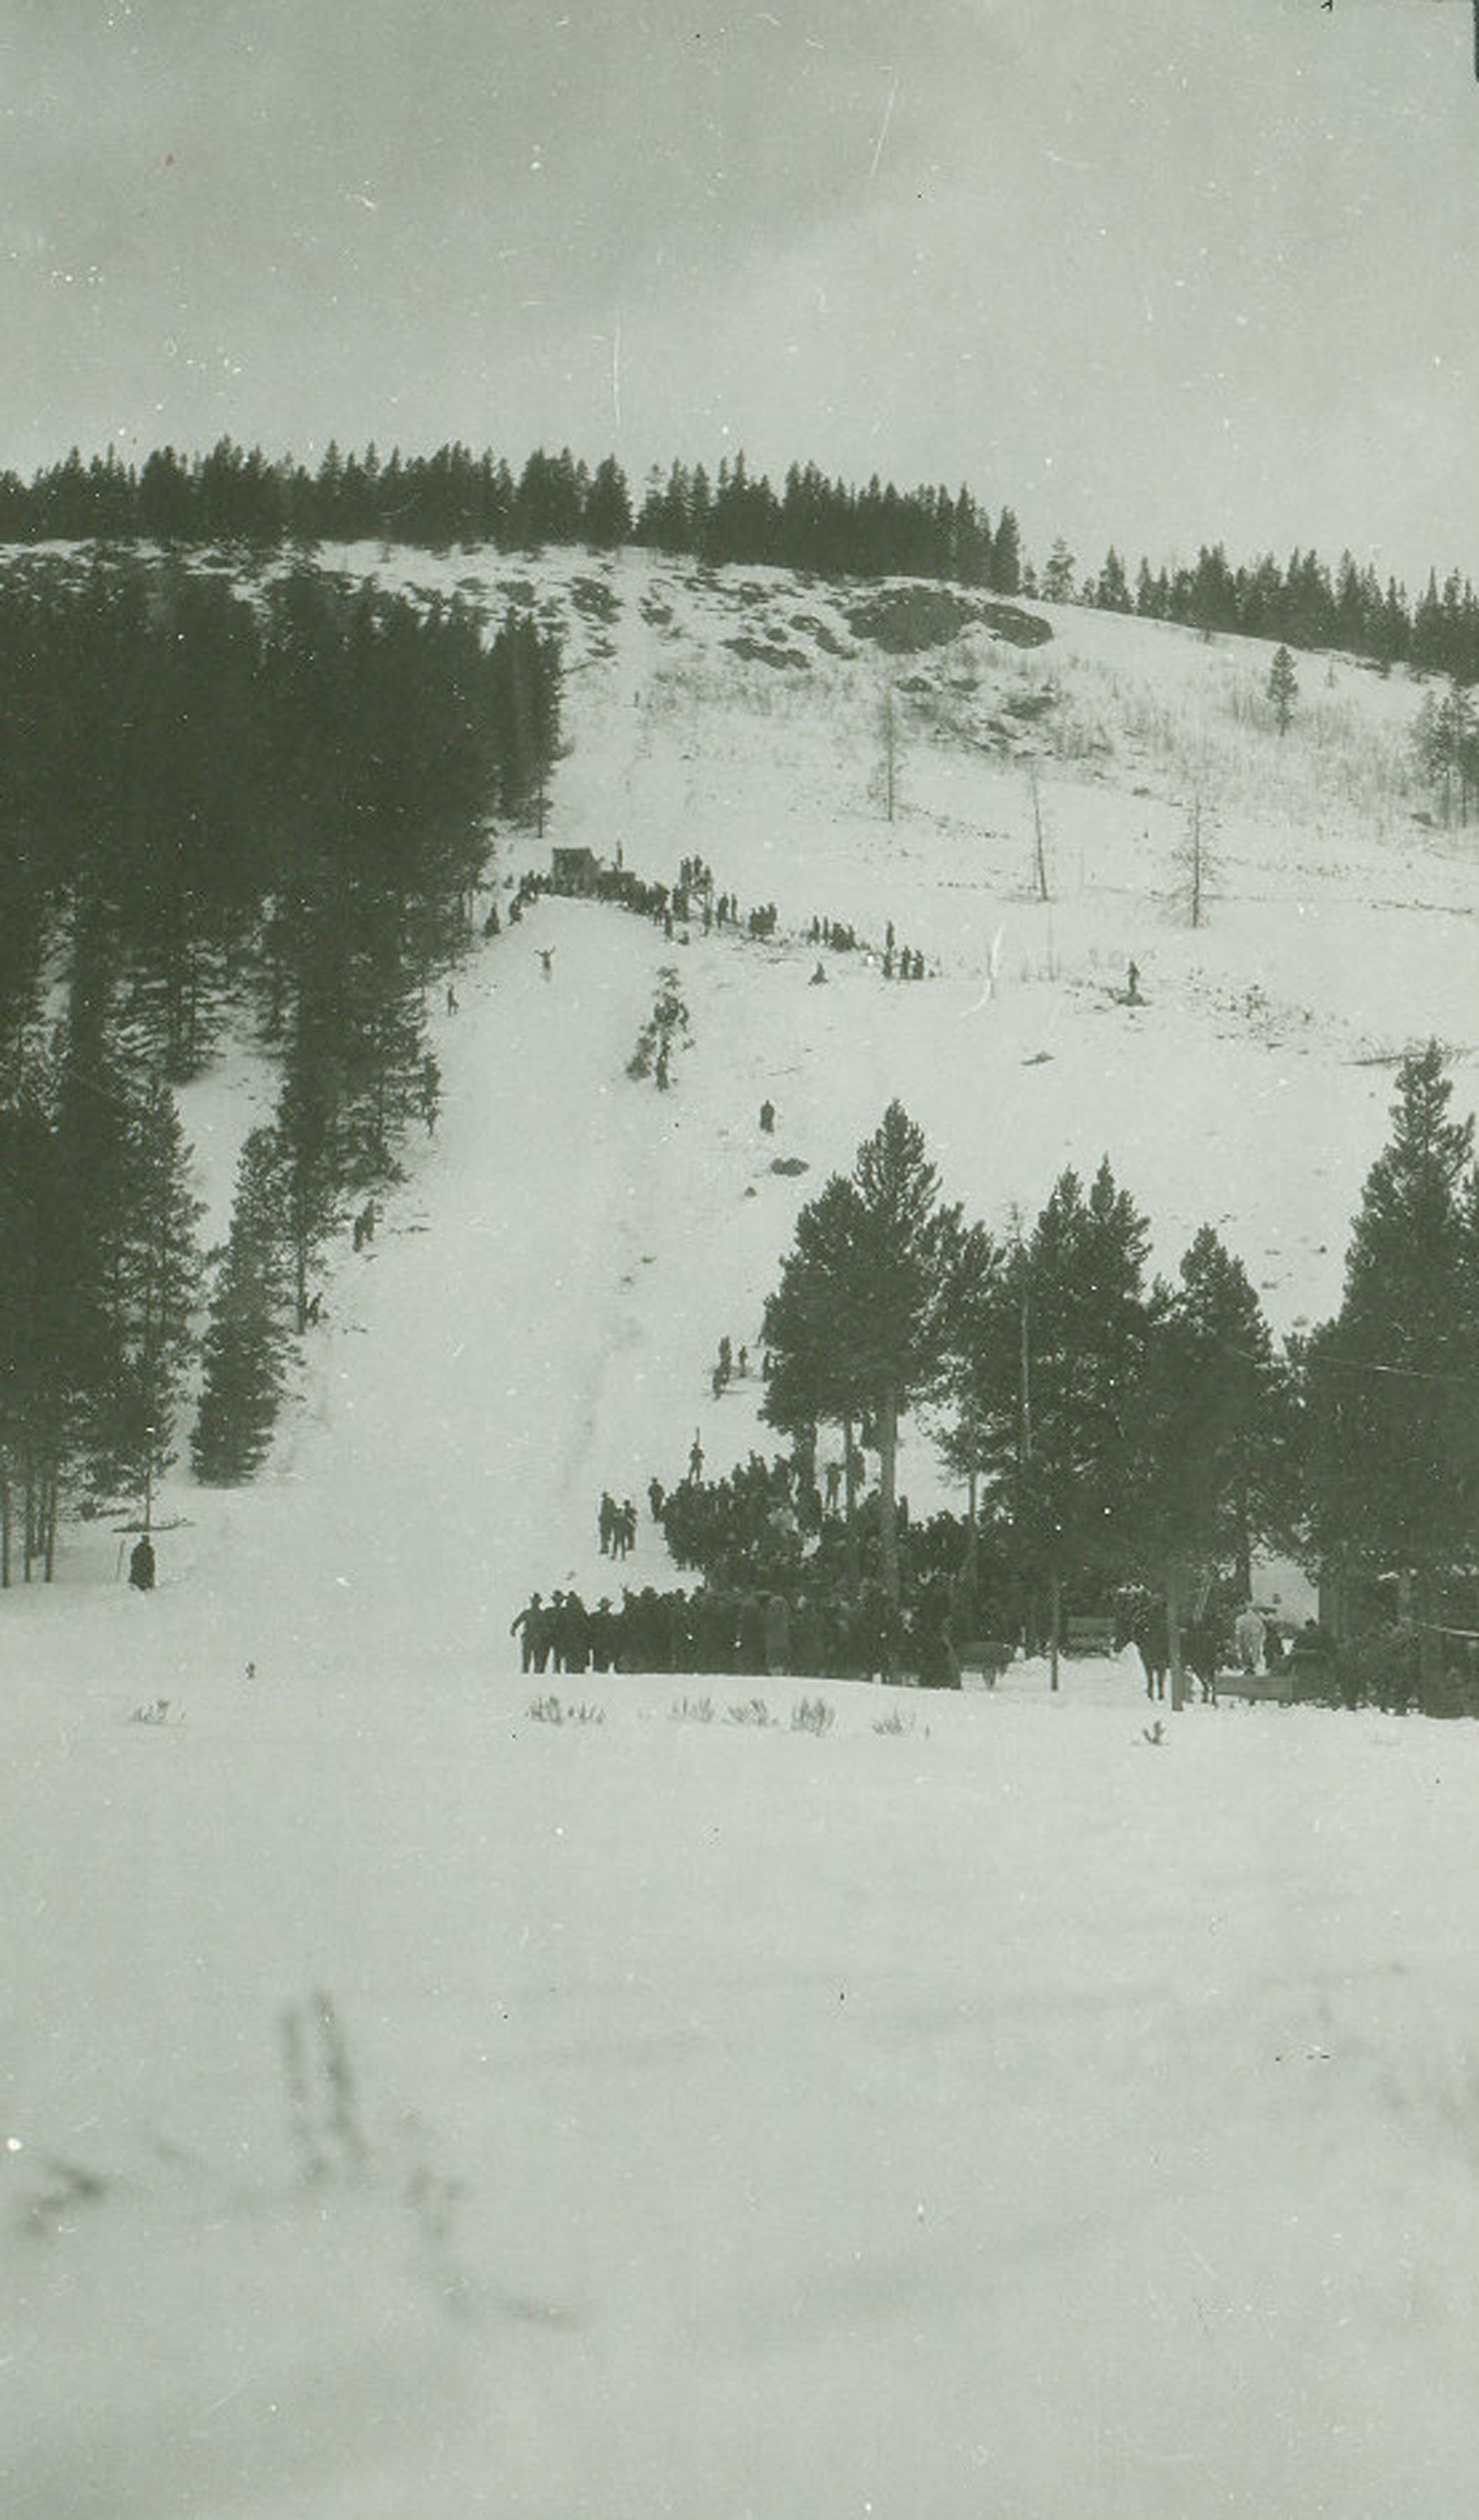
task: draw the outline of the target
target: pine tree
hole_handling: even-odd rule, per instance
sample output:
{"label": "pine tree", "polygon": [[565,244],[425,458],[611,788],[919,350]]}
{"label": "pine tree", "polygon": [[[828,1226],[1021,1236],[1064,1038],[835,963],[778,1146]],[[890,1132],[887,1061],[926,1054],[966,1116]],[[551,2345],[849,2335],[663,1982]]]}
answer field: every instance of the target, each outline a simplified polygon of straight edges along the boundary
{"label": "pine tree", "polygon": [[1042,601],[1065,604],[1074,601],[1074,581],[1075,560],[1062,536],[1053,542],[1048,562],[1043,572],[1041,583]]}
{"label": "pine tree", "polygon": [[1244,1598],[1251,1594],[1251,1557],[1256,1543],[1284,1537],[1289,1503],[1280,1475],[1288,1454],[1289,1389],[1255,1291],[1241,1263],[1227,1250],[1213,1227],[1203,1227],[1183,1258],[1176,1287],[1161,1290],[1153,1314],[1146,1394],[1152,1470],[1145,1535],[1158,1579],[1179,1614],[1190,1574],[1231,1573]]}
{"label": "pine tree", "polygon": [[281,1147],[273,1130],[260,1127],[249,1134],[240,1158],[229,1240],[220,1262],[203,1346],[203,1381],[191,1448],[197,1475],[208,1484],[233,1485],[247,1481],[266,1457],[285,1386],[292,1276],[283,1229]]}
{"label": "pine tree", "polygon": [[1282,595],[1282,616],[1284,636],[1292,643],[1306,649],[1328,646],[1333,636],[1335,615],[1334,601],[1328,571],[1313,550],[1303,554],[1295,550],[1285,571]]}
{"label": "pine tree", "polygon": [[1399,1574],[1434,1652],[1433,1625],[1442,1578],[1479,1557],[1479,1250],[1475,1241],[1474,1123],[1450,1117],[1453,1089],[1439,1045],[1431,1043],[1399,1068],[1391,1140],[1368,1175],[1347,1257],[1342,1310],[1310,1340],[1305,1358],[1314,1539],[1322,1559],[1331,1570]]}
{"label": "pine tree", "polygon": [[1470,692],[1455,680],[1441,698],[1431,691],[1425,695],[1413,731],[1414,745],[1423,777],[1440,791],[1445,822],[1452,819],[1457,799],[1458,821],[1467,821],[1471,797],[1479,786],[1479,728]]}
{"label": "pine tree", "polygon": [[798,1215],[792,1248],[782,1261],[780,1283],[765,1307],[766,1387],[761,1413],[767,1422],[803,1443],[813,1443],[819,1423],[836,1424],[843,1432],[846,1481],[846,1525],[850,1576],[857,1583],[856,1495],[858,1456],[854,1438],[869,1402],[861,1365],[863,1328],[872,1294],[863,1273],[855,1188],[846,1176],[834,1175]]}
{"label": "pine tree", "polygon": [[1194,627],[1210,632],[1236,629],[1238,616],[1235,586],[1221,543],[1210,548],[1201,546],[1187,597],[1185,616]]}
{"label": "pine tree", "polygon": [[978,586],[989,582],[992,560],[992,544],[989,528],[966,486],[963,484],[956,498],[951,524],[951,548],[948,574],[964,584]]}
{"label": "pine tree", "polygon": [[50,1578],[64,1488],[80,1482],[111,1492],[124,1479],[146,1494],[168,1450],[181,1378],[191,1354],[198,1269],[194,1236],[199,1211],[189,1185],[189,1159],[171,1099],[161,1086],[134,1082],[112,1020],[106,927],[86,905],[77,920],[66,1015],[53,1057],[30,1060],[6,1110],[0,1140],[0,1207],[4,1212],[4,1317],[0,1331],[1,1437],[8,1553],[13,1484],[23,1497],[25,1573],[39,1556]]}
{"label": "pine tree", "polygon": [[990,582],[994,592],[1012,598],[1023,591],[1023,560],[1018,522],[1011,508],[1003,508],[992,542]]}
{"label": "pine tree", "polygon": [[173,1082],[185,1081],[204,1064],[220,1015],[229,948],[243,933],[258,900],[257,836],[250,820],[266,775],[256,711],[259,636],[251,608],[219,583],[179,571],[153,589],[140,651],[112,696],[115,724],[109,863],[98,871],[117,904],[118,948],[133,985],[134,1009],[152,1056]]}
{"label": "pine tree", "polygon": [[1123,563],[1115,548],[1111,544],[1098,578],[1095,599],[1098,608],[1127,613],[1133,609],[1133,603]]}
{"label": "pine tree", "polygon": [[1280,644],[1272,662],[1266,687],[1267,695],[1274,709],[1278,732],[1281,738],[1287,733],[1298,693],[1298,681],[1293,659],[1287,648]]}
{"label": "pine tree", "polygon": [[[19,1552],[27,1582],[45,1521],[42,1506],[64,1460],[67,1414],[57,1350],[57,1300],[64,1282],[65,1242],[55,1237],[57,1174],[55,1136],[48,1116],[45,1081],[36,1075],[0,1109],[0,1585],[10,1585]],[[19,1513],[21,1548],[15,1546]]]}
{"label": "pine tree", "polygon": [[47,953],[55,931],[57,907],[44,867],[45,852],[39,844],[9,857],[0,848],[0,1104],[19,1094],[42,1029]]}
{"label": "pine tree", "polygon": [[186,537],[192,529],[194,502],[188,472],[182,467],[172,446],[151,453],[144,463],[138,489],[138,520],[140,532],[148,538],[167,543]]}
{"label": "pine tree", "polygon": [[848,1420],[854,1408],[866,1409],[879,1463],[880,1580],[895,1610],[899,1599],[896,1513],[896,1469],[900,1417],[939,1384],[952,1349],[963,1277],[976,1249],[964,1230],[959,1207],[941,1205],[939,1175],[927,1158],[922,1134],[897,1102],[890,1104],[877,1131],[860,1148],[851,1176],[836,1176],[798,1220],[795,1256],[783,1265],[782,1285],[766,1307],[764,1337],[772,1358],[772,1405],[792,1413],[771,1422],[797,1424],[802,1409],[812,1417]]}
{"label": "pine tree", "polygon": [[74,922],[67,1013],[58,1048],[43,1248],[48,1254],[37,1289],[39,1311],[37,1344],[50,1459],[38,1455],[39,1533],[50,1569],[64,1475],[92,1453],[108,1451],[112,1401],[125,1378],[119,1266],[128,1223],[135,1149],[131,1143],[136,1115],[112,1017],[112,924],[96,901],[86,899]]}
{"label": "pine tree", "polygon": [[1348,548],[1343,552],[1337,572],[1335,590],[1335,640],[1340,649],[1352,653],[1363,652],[1367,646],[1371,626],[1370,608],[1370,589]]}
{"label": "pine tree", "polygon": [[361,1189],[396,1180],[401,1172],[398,1149],[407,1127],[422,1108],[426,1046],[423,997],[419,980],[408,965],[392,904],[382,901],[373,907],[360,925],[353,970],[352,1030],[345,1059],[345,1092],[340,1115],[349,1182]]}
{"label": "pine tree", "polygon": [[560,722],[560,650],[554,634],[541,635],[531,618],[510,610],[493,648],[491,662],[495,709],[500,738],[502,802],[511,811],[534,805],[537,831],[543,835],[549,776],[557,755]]}
{"label": "pine tree", "polygon": [[[997,1389],[999,1455],[1015,1448],[1013,1522],[1023,1569],[1047,1587],[1054,1688],[1060,1605],[1065,1585],[1078,1578],[1098,1591],[1132,1565],[1142,1524],[1147,1473],[1142,1397],[1154,1315],[1143,1282],[1150,1230],[1127,1193],[1117,1188],[1106,1157],[1087,1195],[1072,1170],[1061,1175],[1028,1240],[1012,1254],[1003,1274],[1003,1298],[1015,1320],[1017,1369],[1010,1387]],[[997,1361],[1013,1353],[1009,1329],[993,1342]]]}
{"label": "pine tree", "polygon": [[275,1126],[283,1205],[282,1221],[290,1256],[296,1330],[301,1332],[307,1324],[312,1288],[329,1238],[343,1220],[347,1179],[350,1168],[350,1136],[341,1105],[342,1065],[330,1042],[316,1040],[300,1025],[278,1104]]}
{"label": "pine tree", "polygon": [[1406,659],[1410,652],[1412,637],[1411,611],[1405,589],[1392,577],[1380,608],[1379,628],[1374,645],[1378,659],[1388,664]]}
{"label": "pine tree", "polygon": [[587,540],[597,549],[614,549],[630,541],[632,532],[632,512],[625,475],[613,457],[606,457],[596,469],[585,505],[584,527]]}
{"label": "pine tree", "polygon": [[171,1093],[157,1080],[132,1095],[123,1178],[106,1286],[115,1371],[109,1388],[99,1395],[94,1439],[98,1455],[97,1475],[111,1485],[125,1480],[148,1499],[154,1481],[173,1460],[172,1437],[184,1381],[196,1352],[196,1316],[202,1294],[202,1267],[196,1232],[204,1208],[192,1192],[190,1150]]}
{"label": "pine tree", "polygon": [[974,1567],[983,1505],[999,1518],[1010,1508],[1012,1478],[1017,1463],[1019,1430],[1014,1414],[1019,1382],[1020,1343],[1016,1299],[1010,1288],[1011,1257],[1002,1252],[979,1226],[968,1227],[951,1308],[951,1332],[933,1439],[944,1467],[967,1489],[967,1564]]}

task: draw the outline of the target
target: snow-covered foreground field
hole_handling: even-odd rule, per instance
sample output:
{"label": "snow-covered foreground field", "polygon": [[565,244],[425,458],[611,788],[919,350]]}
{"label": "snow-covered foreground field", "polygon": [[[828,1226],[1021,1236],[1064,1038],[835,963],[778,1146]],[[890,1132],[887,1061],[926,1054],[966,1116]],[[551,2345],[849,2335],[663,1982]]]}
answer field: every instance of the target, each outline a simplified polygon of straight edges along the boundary
{"label": "snow-covered foreground field", "polygon": [[[127,1601],[90,1674],[9,1684],[0,1712],[8,1791],[0,2498],[17,2520],[461,2520],[461,2514],[795,2520],[1360,2515],[1429,2520],[1469,2510],[1479,2452],[1471,2340],[1479,2308],[1479,2057],[1473,1958],[1479,1738],[1469,1728],[1272,1709],[1191,1709],[1157,1745],[1131,1670],[1069,1664],[1060,1697],[1020,1665],[999,1693],[941,1698],[834,1684],[605,1678],[556,1685],[567,1721],[532,1720],[534,1688],[508,1669],[389,1691],[353,1671],[184,1679],[165,1724],[130,1722],[157,1666],[150,1601]],[[797,1725],[803,1700],[831,1710],[826,1732]]]}

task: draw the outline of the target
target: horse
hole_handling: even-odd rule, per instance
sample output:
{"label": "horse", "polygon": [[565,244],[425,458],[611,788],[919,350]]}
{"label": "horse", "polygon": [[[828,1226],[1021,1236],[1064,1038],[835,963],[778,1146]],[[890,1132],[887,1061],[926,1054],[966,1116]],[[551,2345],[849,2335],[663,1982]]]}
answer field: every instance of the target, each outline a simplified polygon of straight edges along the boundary
{"label": "horse", "polygon": [[1134,1642],[1145,1675],[1147,1698],[1164,1699],[1171,1659],[1168,1623],[1164,1605],[1145,1590],[1139,1588],[1119,1598],[1116,1606],[1115,1642],[1117,1650]]}
{"label": "horse", "polygon": [[1217,1679],[1220,1662],[1220,1630],[1210,1617],[1188,1623],[1184,1631],[1184,1656],[1187,1670],[1198,1682],[1202,1703],[1217,1703]]}

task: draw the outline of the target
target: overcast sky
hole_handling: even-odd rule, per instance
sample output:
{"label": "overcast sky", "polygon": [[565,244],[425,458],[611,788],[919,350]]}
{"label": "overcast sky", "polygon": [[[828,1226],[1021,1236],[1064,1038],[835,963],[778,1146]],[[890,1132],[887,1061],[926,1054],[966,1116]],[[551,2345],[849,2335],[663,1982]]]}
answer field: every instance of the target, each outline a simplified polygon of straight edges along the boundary
{"label": "overcast sky", "polygon": [[0,463],[26,472],[69,447],[207,446],[223,433],[314,460],[327,441],[425,449],[455,436],[521,458],[535,445],[620,456],[638,487],[649,464],[736,452],[778,477],[794,455],[850,477],[968,482],[992,510],[1013,504],[1039,556],[1055,530],[1097,566],[1107,541],[1161,559],[1221,536],[1233,555],[1311,542],[1334,559],[1345,543],[1414,582],[1432,562],[1479,573],[1479,119],[1469,0],[776,0],[766,8],[673,0],[6,0],[0,34]]}

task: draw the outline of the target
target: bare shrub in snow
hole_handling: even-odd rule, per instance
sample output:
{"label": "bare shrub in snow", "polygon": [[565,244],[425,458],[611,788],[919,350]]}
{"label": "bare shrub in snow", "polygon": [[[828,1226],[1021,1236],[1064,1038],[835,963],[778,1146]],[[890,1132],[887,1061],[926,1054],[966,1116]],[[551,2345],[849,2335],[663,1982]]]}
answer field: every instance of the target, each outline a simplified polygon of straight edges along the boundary
{"label": "bare shrub in snow", "polygon": [[894,822],[900,799],[900,777],[902,746],[902,730],[900,701],[893,681],[884,681],[878,700],[876,723],[877,756],[869,788],[888,823]]}
{"label": "bare shrub in snow", "polygon": [[830,1731],[834,1722],[834,1709],[830,1703],[820,1698],[802,1698],[792,1709],[790,1729],[794,1732],[804,1732],[822,1735]]}
{"label": "bare shrub in snow", "polygon": [[605,1710],[599,1705],[587,1702],[562,1702],[554,1692],[530,1702],[526,1712],[531,1720],[557,1726],[571,1725],[600,1725],[605,1722]]}
{"label": "bare shrub in snow", "polygon": [[1200,786],[1195,787],[1187,804],[1185,829],[1173,851],[1174,881],[1171,899],[1173,909],[1192,929],[1200,929],[1208,922],[1209,906],[1216,893],[1221,870],[1220,858],[1214,842],[1211,810]]}

